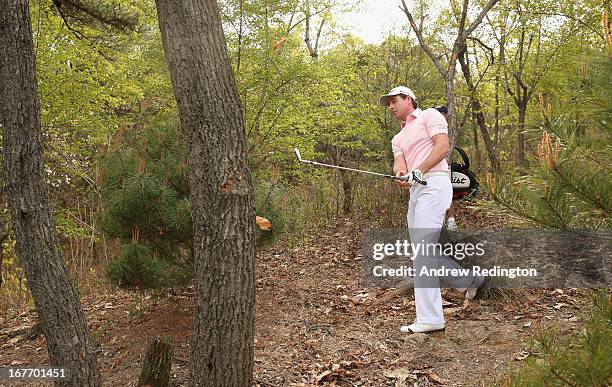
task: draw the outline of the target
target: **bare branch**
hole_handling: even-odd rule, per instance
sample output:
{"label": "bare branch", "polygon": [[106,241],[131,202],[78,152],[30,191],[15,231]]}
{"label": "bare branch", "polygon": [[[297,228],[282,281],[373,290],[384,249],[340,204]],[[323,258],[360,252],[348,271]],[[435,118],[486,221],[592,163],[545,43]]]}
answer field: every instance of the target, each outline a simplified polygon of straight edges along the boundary
{"label": "bare branch", "polygon": [[[554,12],[541,12],[529,11],[525,11],[526,13],[534,15],[551,16],[558,16],[567,18],[580,24],[584,27],[590,31],[594,33],[602,39],[605,39],[604,35],[601,32],[594,28],[586,22],[581,19],[566,14]],[[590,13],[584,16],[587,17],[592,15]]]}
{"label": "bare branch", "polygon": [[[461,17],[458,30],[459,31],[458,38],[463,36],[463,35],[465,28],[465,23],[467,18],[467,14],[469,2],[469,0],[464,0]],[[464,35],[466,36],[470,35],[468,34],[469,35]]]}
{"label": "bare branch", "polygon": [[465,33],[465,36],[470,36],[471,34],[478,26],[482,21],[484,17],[488,12],[499,0],[489,0],[488,2],[476,18],[472,23],[467,29]]}
{"label": "bare branch", "polygon": [[477,42],[482,47],[488,51],[492,54],[493,54],[493,48],[490,47],[483,42],[479,38],[475,37],[468,37],[466,38]]}
{"label": "bare branch", "polygon": [[288,34],[296,27],[303,22],[307,20],[307,19],[320,14],[324,12],[329,10],[332,6],[327,6],[320,10],[310,14],[310,15],[303,18],[299,20],[292,25],[291,24],[292,18],[293,20],[293,14],[290,21],[290,22],[286,31],[286,35],[290,35]]}
{"label": "bare branch", "polygon": [[325,23],[325,19],[323,18],[318,29],[315,41],[315,44],[314,49],[318,56],[318,48],[320,37],[324,23]]}
{"label": "bare branch", "polygon": [[439,73],[444,77],[445,77],[446,72],[432,51],[429,47],[425,42],[423,38],[422,31],[418,28],[412,15],[408,9],[406,5],[405,0],[401,0],[403,5],[399,7],[406,15],[412,28],[415,33],[420,44],[423,50],[430,58],[434,64]]}

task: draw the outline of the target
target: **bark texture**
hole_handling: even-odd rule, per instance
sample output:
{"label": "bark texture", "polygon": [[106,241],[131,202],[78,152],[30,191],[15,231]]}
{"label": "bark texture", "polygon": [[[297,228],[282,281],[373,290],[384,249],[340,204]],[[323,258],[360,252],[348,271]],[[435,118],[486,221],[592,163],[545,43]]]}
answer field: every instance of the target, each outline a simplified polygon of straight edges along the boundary
{"label": "bark texture", "polygon": [[36,75],[31,26],[27,0],[0,0],[0,125],[3,131],[3,147],[5,191],[11,215],[16,242],[16,251],[20,258],[26,274],[29,289],[32,293],[46,342],[51,365],[69,368],[70,381],[56,382],[58,386],[100,386],[100,377],[95,354],[82,308],[69,276],[59,244],[46,185],[42,154],[42,139],[39,108],[39,98]]}
{"label": "bark texture", "polygon": [[194,318],[192,332],[190,386],[250,386],[252,382],[255,291],[254,283],[255,269],[254,231],[255,213],[252,185],[246,152],[243,115],[222,28],[218,6],[216,0],[156,0],[162,39],[177,102],[188,163],[193,226],[196,289]]}
{"label": "bark texture", "polygon": [[138,386],[160,387],[165,387],[169,386],[171,368],[173,352],[172,346],[169,342],[165,341],[158,337],[155,337],[151,342],[143,363],[141,374],[138,382]]}

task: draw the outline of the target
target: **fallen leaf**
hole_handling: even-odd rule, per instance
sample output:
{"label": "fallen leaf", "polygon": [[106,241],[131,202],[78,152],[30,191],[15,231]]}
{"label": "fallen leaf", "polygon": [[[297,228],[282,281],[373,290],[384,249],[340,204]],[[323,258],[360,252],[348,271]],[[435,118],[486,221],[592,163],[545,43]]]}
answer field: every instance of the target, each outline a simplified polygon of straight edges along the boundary
{"label": "fallen leaf", "polygon": [[553,308],[556,310],[560,310],[559,309],[567,304],[564,303],[558,303],[554,305],[553,304]]}
{"label": "fallen leaf", "polygon": [[448,314],[452,314],[461,311],[465,309],[465,307],[461,306],[463,307],[458,307],[448,308],[444,309],[444,313],[445,312]]}
{"label": "fallen leaf", "polygon": [[408,335],[406,335],[404,340],[411,343],[415,344],[418,346],[422,345],[423,343],[429,339],[430,339],[430,336],[424,333],[416,333]]}
{"label": "fallen leaf", "polygon": [[523,360],[530,356],[530,353],[527,351],[524,350],[520,352],[521,353],[514,358],[517,360]]}
{"label": "fallen leaf", "polygon": [[402,368],[391,371],[386,371],[382,374],[386,377],[392,379],[397,379],[399,383],[400,382],[403,382],[410,378],[415,379],[416,379],[415,375],[410,371],[406,369]]}
{"label": "fallen leaf", "polygon": [[427,373],[428,380],[429,379],[439,384],[443,384],[446,382],[433,372],[434,371],[429,370]]}
{"label": "fallen leaf", "polygon": [[575,322],[579,321],[579,318],[575,316],[573,316],[569,318],[568,321],[571,322]]}
{"label": "fallen leaf", "polygon": [[259,227],[259,228],[263,230],[267,230],[271,228],[272,225],[270,221],[264,217],[256,216],[256,223]]}
{"label": "fallen leaf", "polygon": [[523,327],[529,327],[533,324],[531,323],[533,322],[530,321],[526,322],[524,325],[523,323]]}

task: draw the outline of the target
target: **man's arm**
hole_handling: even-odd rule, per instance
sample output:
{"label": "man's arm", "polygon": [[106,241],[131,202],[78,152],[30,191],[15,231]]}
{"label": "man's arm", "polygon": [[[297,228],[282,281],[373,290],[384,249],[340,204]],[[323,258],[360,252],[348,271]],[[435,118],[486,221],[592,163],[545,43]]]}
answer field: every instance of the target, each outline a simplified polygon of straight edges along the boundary
{"label": "man's arm", "polygon": [[[434,145],[431,152],[427,158],[417,167],[422,173],[425,173],[444,159],[447,155],[450,149],[448,134],[444,133],[440,133],[433,136],[432,139]],[[397,164],[397,157],[396,162]],[[395,172],[395,165],[394,170]],[[405,167],[405,161],[404,164]]]}
{"label": "man's arm", "polygon": [[[395,176],[403,176],[407,174],[408,173],[407,168],[406,162],[404,157],[403,154],[401,154],[396,157],[395,156],[393,170]],[[396,180],[397,185],[404,188],[409,188],[410,184],[407,182]]]}
{"label": "man's arm", "polygon": [[393,171],[396,176],[399,172],[403,172],[402,176],[403,174],[404,176],[407,172],[407,166],[403,154],[402,154],[395,157],[394,162]]}

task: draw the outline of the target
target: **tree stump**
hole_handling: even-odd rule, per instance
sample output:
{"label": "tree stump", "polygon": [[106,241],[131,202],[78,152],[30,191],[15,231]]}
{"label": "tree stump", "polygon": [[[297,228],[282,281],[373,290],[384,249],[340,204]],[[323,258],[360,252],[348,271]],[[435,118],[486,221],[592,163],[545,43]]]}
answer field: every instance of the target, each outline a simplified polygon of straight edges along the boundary
{"label": "tree stump", "polygon": [[137,386],[163,387],[167,387],[169,384],[173,348],[170,342],[159,337],[155,337],[151,342],[144,360],[140,377]]}

